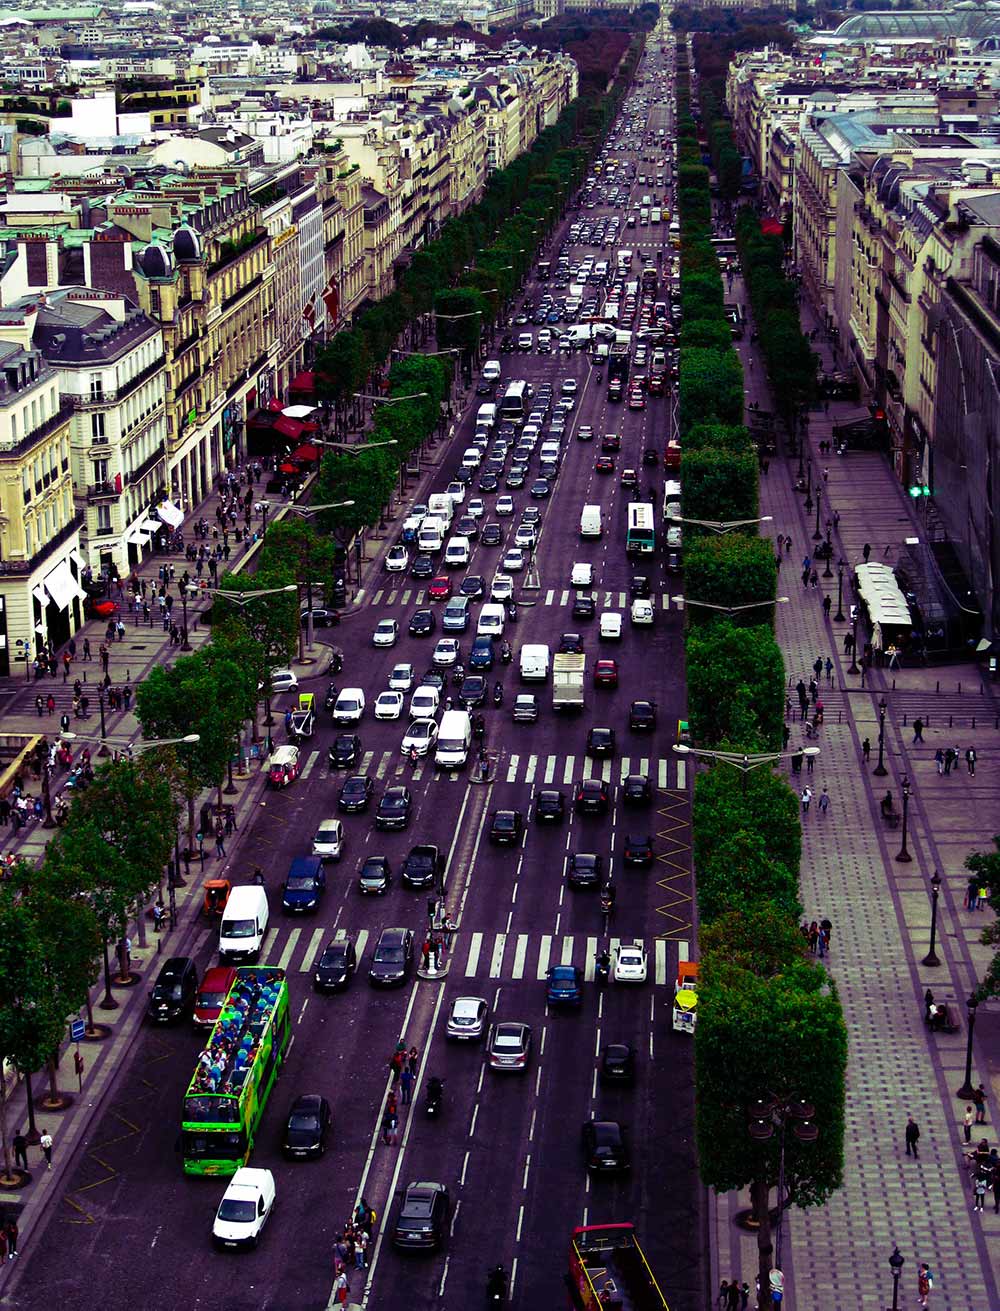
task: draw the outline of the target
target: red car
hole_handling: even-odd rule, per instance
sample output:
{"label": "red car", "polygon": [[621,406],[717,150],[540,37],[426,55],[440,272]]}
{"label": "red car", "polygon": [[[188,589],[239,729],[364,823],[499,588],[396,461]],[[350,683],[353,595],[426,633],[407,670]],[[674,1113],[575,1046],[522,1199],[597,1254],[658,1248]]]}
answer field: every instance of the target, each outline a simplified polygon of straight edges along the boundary
{"label": "red car", "polygon": [[645,409],[645,398],[641,390],[634,389],[629,393],[628,406],[629,410],[641,410]]}
{"label": "red car", "polygon": [[613,688],[618,686],[618,670],[616,661],[612,659],[601,659],[596,662],[594,673],[594,685],[598,687],[609,687]]}
{"label": "red car", "polygon": [[109,599],[106,598],[102,599],[92,600],[88,602],[88,608],[91,615],[98,618],[107,619],[114,617],[119,613],[119,607],[117,603]]}
{"label": "red car", "polygon": [[604,474],[613,473],[614,469],[614,461],[612,457],[608,456],[600,456],[595,463],[595,471]]}
{"label": "red car", "polygon": [[428,590],[429,597],[433,600],[444,600],[449,598],[452,594],[452,584],[451,579],[447,576],[437,576],[431,580]]}
{"label": "red car", "polygon": [[620,451],[621,447],[621,439],[618,434],[611,433],[603,435],[601,449],[603,453],[611,453]]}

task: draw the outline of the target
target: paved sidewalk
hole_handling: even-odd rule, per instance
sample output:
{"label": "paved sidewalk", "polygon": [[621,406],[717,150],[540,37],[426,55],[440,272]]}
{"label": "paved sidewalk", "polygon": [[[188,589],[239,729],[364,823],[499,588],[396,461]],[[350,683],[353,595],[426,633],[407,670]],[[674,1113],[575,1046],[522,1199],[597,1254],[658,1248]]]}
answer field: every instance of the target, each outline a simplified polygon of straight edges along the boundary
{"label": "paved sidewalk", "polygon": [[[934,1273],[933,1307],[942,1311],[995,1311],[1000,1305],[1000,1215],[972,1213],[970,1178],[963,1166],[961,1122],[966,1103],[953,1095],[964,1078],[966,1032],[931,1037],[922,1020],[925,988],[965,1013],[964,1001],[990,955],[977,941],[986,917],[962,908],[967,877],[961,865],[970,850],[991,847],[1000,805],[1000,743],[993,697],[972,665],[872,673],[865,688],[849,673],[842,642],[851,625],[826,619],[821,605],[825,591],[837,602],[836,572],[815,591],[801,585],[801,558],[812,551],[815,520],[794,488],[799,461],[777,456],[761,481],[761,514],[772,514],[771,535],[792,536],[792,547],[779,574],[779,591],[790,603],[777,607],[777,633],[790,685],[810,677],[817,656],[834,659],[832,686],[823,680],[825,715],[814,774],[792,779],[793,785],[829,790],[831,805],[825,818],[814,803],[803,825],[802,900],[807,921],[828,916],[834,924],[829,969],[838,984],[849,1035],[844,1186],[824,1209],[789,1212],[785,1222],[786,1307],[804,1311],[843,1307],[880,1311],[892,1301],[888,1257],[897,1243],[905,1260],[899,1305],[914,1305],[918,1263],[928,1261]],[[813,412],[809,443],[814,473],[828,467],[820,524],[839,510],[833,555],[857,564],[865,541],[893,561],[904,538],[921,533],[902,489],[881,455],[852,453],[845,459],[819,456],[818,443],[859,407],[831,402],[828,413]],[[715,1284],[738,1273],[753,1285],[757,1243],[732,1223],[748,1198],[734,1194],[718,1198],[712,1228]],[[897,862],[902,836],[883,825],[877,803],[888,787],[899,806],[904,772],[912,783],[908,844],[913,863]],[[986,1083],[989,1121],[974,1134],[995,1146],[1000,1074],[977,1043],[972,1084]],[[974,744],[979,754],[978,773],[938,777],[933,757],[936,747]],[[773,409],[760,363],[748,338],[741,344],[748,401]],[[939,910],[936,970],[922,965],[930,932],[929,879],[936,868],[944,880]],[[887,700],[886,779],[871,775],[877,759],[878,699]],[[910,1114],[921,1128],[919,1163],[906,1159],[902,1132]],[[918,713],[930,724],[920,746],[907,726]],[[867,736],[874,747],[868,767],[862,763],[861,744]],[[845,570],[844,615],[851,599]],[[796,720],[789,746],[801,741]],[[733,293],[746,299],[739,279]]]}

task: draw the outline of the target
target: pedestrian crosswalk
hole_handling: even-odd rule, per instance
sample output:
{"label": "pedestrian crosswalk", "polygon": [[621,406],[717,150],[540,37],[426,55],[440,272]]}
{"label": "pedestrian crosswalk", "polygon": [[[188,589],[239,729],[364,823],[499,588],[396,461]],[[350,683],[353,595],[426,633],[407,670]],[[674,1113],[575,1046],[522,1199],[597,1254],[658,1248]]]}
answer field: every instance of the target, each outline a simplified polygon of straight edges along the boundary
{"label": "pedestrian crosswalk", "polygon": [[[371,606],[383,610],[397,605],[419,607],[430,603],[425,588],[386,588],[378,589],[367,598]],[[599,608],[607,610],[627,611],[632,601],[626,591],[604,589],[597,587],[593,589]],[[540,604],[566,609],[571,606],[576,592],[570,589],[549,589],[539,590],[538,600]],[[663,592],[653,600],[663,611],[683,608],[681,598]],[[366,594],[362,591],[358,597],[359,602],[366,599]],[[483,596],[482,601],[489,599]]]}
{"label": "pedestrian crosswalk", "polygon": [[[687,960],[691,946],[688,939],[620,939],[600,940],[597,936],[512,933],[458,930],[452,942],[450,975],[455,984],[464,980],[541,981],[554,965],[575,965],[583,969],[585,980],[593,981],[597,952],[608,947],[613,957],[620,942],[640,941],[647,951],[647,982],[660,987],[673,983],[679,960]],[[335,935],[330,927],[290,926],[280,921],[269,933],[260,957],[261,964],[273,965],[292,974],[307,974],[313,969],[327,942]],[[377,935],[363,928],[353,933],[359,973],[367,967],[366,952],[374,947]],[[195,950],[212,949],[216,944],[217,932],[207,928],[201,931]]]}
{"label": "pedestrian crosswalk", "polygon": [[[595,760],[585,756],[549,754],[509,753],[503,751],[496,762],[490,779],[495,782],[518,783],[539,787],[568,786],[578,779],[594,777],[611,784],[618,784],[630,774],[643,774],[659,789],[684,788],[686,775],[683,761],[676,759],[637,757],[622,757],[616,760]],[[419,782],[424,776],[443,782],[467,781],[468,775],[460,771],[437,771],[431,757],[424,757],[414,766],[398,752],[386,750],[380,753],[372,751],[364,752],[357,772],[370,775],[376,779],[403,778]],[[301,772],[303,779],[309,776],[320,753],[314,750],[309,755]]]}

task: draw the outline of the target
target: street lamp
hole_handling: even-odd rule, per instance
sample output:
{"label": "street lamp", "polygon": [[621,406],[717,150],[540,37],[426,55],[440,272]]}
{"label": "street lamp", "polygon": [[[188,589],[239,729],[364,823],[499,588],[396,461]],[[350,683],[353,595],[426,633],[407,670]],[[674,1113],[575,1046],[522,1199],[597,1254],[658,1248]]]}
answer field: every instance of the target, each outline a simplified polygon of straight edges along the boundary
{"label": "street lamp", "polygon": [[807,512],[811,511],[813,507],[811,480],[811,458],[807,463],[807,475],[806,498],[804,504]]}
{"label": "street lamp", "polygon": [[854,604],[851,611],[852,627],[852,662],[849,668],[848,673],[856,676],[860,671],[857,663],[857,638],[858,616],[858,605]]}
{"label": "street lamp", "polygon": [[669,523],[695,525],[721,535],[743,527],[764,523],[771,522],[773,517],[769,515],[762,516],[758,518],[743,519],[728,521],[715,521],[684,517],[677,515],[669,514],[665,517]]}
{"label": "street lamp", "polygon": [[[243,592],[227,589],[207,589],[210,593],[223,599],[242,610],[255,601],[271,595],[298,592],[297,584],[292,583],[284,586]],[[270,706],[270,669],[268,669],[265,681],[265,727],[270,728],[274,724]],[[270,736],[268,733],[267,743],[268,753],[271,746]]]}
{"label": "street lamp", "polygon": [[873,772],[874,776],[883,777],[889,773],[884,764],[884,745],[887,704],[883,695],[878,704],[879,717],[878,760]]}
{"label": "street lamp", "polygon": [[425,391],[396,397],[389,397],[384,395],[357,393],[352,394],[354,399],[361,399],[379,403],[385,405],[390,405],[414,399],[427,397],[428,393]]}
{"label": "street lamp", "polygon": [[812,538],[814,542],[819,542],[823,535],[820,529],[821,491],[819,484],[817,486],[815,505],[815,526]]}
{"label": "street lamp", "polygon": [[892,1253],[888,1260],[893,1281],[893,1285],[892,1306],[890,1311],[898,1311],[898,1289],[902,1268],[904,1264],[904,1259],[899,1252],[898,1246],[894,1244],[894,1248]]}
{"label": "street lamp", "polygon": [[957,1097],[967,1100],[973,1097],[976,1091],[971,1084],[972,1066],[973,1040],[978,998],[977,994],[971,993],[967,1001],[968,1022],[965,1078],[962,1086],[956,1093]]}
{"label": "street lamp", "polygon": [[838,573],[838,592],[837,611],[834,617],[835,622],[843,622],[845,618],[842,608],[843,576],[843,571],[846,566],[846,562],[843,558],[839,558],[837,567]]}
{"label": "street lamp", "polygon": [[939,873],[936,869],[930,881],[932,897],[932,916],[929,949],[921,964],[931,967],[940,965],[940,961],[936,953],[936,932],[939,896],[942,880]]}
{"label": "street lamp", "polygon": [[675,595],[671,598],[675,604],[688,607],[692,606],[719,611],[731,617],[738,613],[775,604],[785,604],[789,602],[789,597],[777,597],[773,600],[766,600],[736,605],[725,605],[700,601],[679,595]]}
{"label": "street lamp", "polygon": [[742,786],[745,794],[747,774],[755,769],[782,760],[802,756],[814,757],[820,754],[820,748],[815,746],[803,747],[793,752],[759,753],[743,753],[695,748],[683,743],[675,743],[672,748],[675,753],[684,756],[693,755],[700,758],[728,764],[740,771],[742,778]]}
{"label": "street lamp", "polygon": [[772,1095],[759,1097],[747,1110],[748,1124],[747,1133],[754,1142],[761,1143],[769,1141],[777,1130],[780,1135],[779,1172],[777,1186],[777,1231],[775,1239],[774,1267],[780,1270],[782,1262],[783,1215],[790,1199],[785,1199],[785,1155],[786,1129],[790,1129],[794,1138],[803,1146],[817,1142],[819,1131],[814,1121],[815,1111],[813,1105],[798,1097],[779,1098]]}
{"label": "street lamp", "polygon": [[901,781],[902,799],[902,838],[900,850],[896,857],[897,862],[908,863],[913,859],[907,848],[908,818],[908,807],[910,795],[910,782],[907,774],[904,774]]}
{"label": "street lamp", "polygon": [[192,650],[188,635],[187,614],[187,586],[182,583],[181,590],[182,618],[182,635],[181,652],[189,652]]}
{"label": "street lamp", "polygon": [[[353,507],[355,500],[346,500],[341,502],[304,506],[294,505],[290,507],[291,511],[305,520],[322,511]],[[314,630],[312,607],[312,580],[310,571],[306,581],[306,600],[307,608],[306,631],[306,645],[309,650],[313,648]]]}

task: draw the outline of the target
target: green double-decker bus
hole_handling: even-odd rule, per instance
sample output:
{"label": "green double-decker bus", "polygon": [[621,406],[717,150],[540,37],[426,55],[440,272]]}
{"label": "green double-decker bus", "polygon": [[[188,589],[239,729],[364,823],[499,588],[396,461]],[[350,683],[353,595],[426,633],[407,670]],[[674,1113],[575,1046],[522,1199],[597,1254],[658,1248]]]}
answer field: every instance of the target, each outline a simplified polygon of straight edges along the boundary
{"label": "green double-decker bus", "polygon": [[285,972],[270,966],[239,967],[217,1022],[201,1055],[184,1100],[181,1150],[185,1174],[231,1175],[248,1160],[266,1103],[290,1043],[289,998]]}

